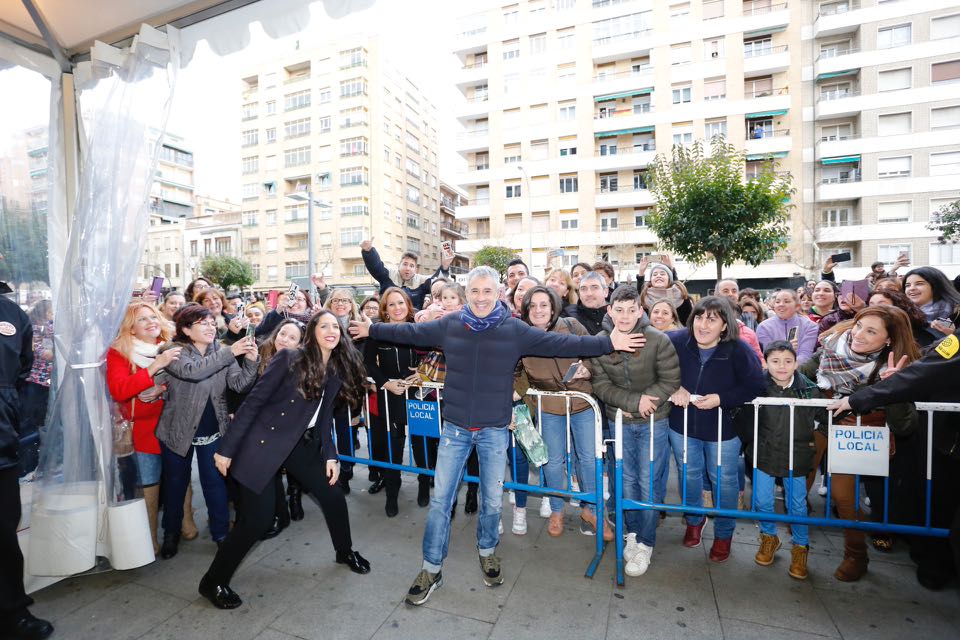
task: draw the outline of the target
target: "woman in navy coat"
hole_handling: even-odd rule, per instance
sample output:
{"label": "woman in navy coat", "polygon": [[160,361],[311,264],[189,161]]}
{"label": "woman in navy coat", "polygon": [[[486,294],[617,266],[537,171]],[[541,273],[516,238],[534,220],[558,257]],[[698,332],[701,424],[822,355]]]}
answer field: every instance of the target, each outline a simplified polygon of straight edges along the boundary
{"label": "woman in navy coat", "polygon": [[353,550],[346,501],[338,484],[339,464],[333,433],[333,414],[335,406],[359,407],[364,397],[365,370],[360,354],[341,330],[336,316],[327,309],[314,316],[306,326],[304,345],[298,349],[285,349],[275,355],[221,439],[220,450],[214,460],[221,473],[230,475],[238,484],[237,515],[236,525],[219,547],[217,554],[199,586],[199,592],[218,608],[233,609],[243,604],[240,598],[229,586],[229,582],[248,551],[271,525],[275,511],[274,475],[282,466],[318,499],[336,552],[336,562],[348,565],[353,572],[364,574],[370,571],[369,562]]}

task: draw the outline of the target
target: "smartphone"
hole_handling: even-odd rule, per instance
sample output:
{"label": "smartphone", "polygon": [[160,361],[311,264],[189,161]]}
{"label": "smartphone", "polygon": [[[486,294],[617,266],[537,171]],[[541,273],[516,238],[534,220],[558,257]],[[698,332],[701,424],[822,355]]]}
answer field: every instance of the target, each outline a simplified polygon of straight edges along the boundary
{"label": "smartphone", "polygon": [[837,263],[851,261],[852,257],[850,251],[831,255],[830,258],[832,262]]}
{"label": "smartphone", "polygon": [[797,338],[798,332],[798,327],[793,327],[788,330],[787,337],[787,342],[792,341]]}
{"label": "smartphone", "polygon": [[246,332],[246,337],[255,340],[255,334],[256,328],[252,323],[247,325]]}
{"label": "smartphone", "polygon": [[866,302],[869,298],[869,282],[865,279],[863,280],[854,280],[856,281],[847,280],[843,281],[840,288],[841,297],[848,298],[850,294],[854,294],[862,300]]}
{"label": "smartphone", "polygon": [[245,304],[242,300],[238,300],[235,305],[236,313],[238,315],[242,315],[244,311],[245,305]]}
{"label": "smartphone", "polygon": [[441,244],[442,251],[445,256],[451,258],[455,256],[453,251],[452,244],[450,241],[442,241]]}
{"label": "smartphone", "polygon": [[287,292],[287,296],[288,302],[292,305],[296,300],[296,295],[300,288],[296,282],[292,282]]}
{"label": "smartphone", "polygon": [[164,277],[160,276],[155,276],[150,287],[159,302],[161,298],[163,282],[164,282]]}
{"label": "smartphone", "polygon": [[573,379],[578,370],[581,363],[579,362],[573,362],[570,366],[564,375],[562,380],[563,384],[569,384]]}
{"label": "smartphone", "polygon": [[279,296],[279,291],[275,290],[270,290],[268,294],[267,301],[270,309],[276,309],[277,304]]}

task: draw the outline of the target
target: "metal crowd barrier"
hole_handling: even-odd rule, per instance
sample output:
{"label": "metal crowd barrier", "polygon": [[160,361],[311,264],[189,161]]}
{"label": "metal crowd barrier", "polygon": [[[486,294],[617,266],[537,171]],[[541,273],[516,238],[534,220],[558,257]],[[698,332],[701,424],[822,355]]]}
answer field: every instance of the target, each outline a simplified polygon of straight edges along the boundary
{"label": "metal crowd barrier", "polygon": [[[793,523],[842,528],[861,529],[870,532],[947,537],[948,529],[931,527],[933,417],[935,412],[960,412],[960,403],[939,403],[915,402],[917,412],[927,412],[925,497],[924,526],[889,523],[889,476],[884,477],[883,522],[855,521],[833,517],[831,506],[832,471],[827,470],[824,516],[790,516],[789,509],[794,463],[794,430],[795,406],[828,407],[832,400],[810,399],[770,398],[762,397],[750,402],[754,410],[753,449],[753,484],[755,488],[757,476],[759,412],[761,406],[788,406],[790,412],[788,480],[784,487],[785,514],[756,512],[756,492],[751,490],[750,510],[698,507],[687,504],[688,407],[684,412],[683,449],[682,463],[678,465],[680,497],[680,504],[653,501],[655,490],[654,465],[655,457],[653,433],[654,415],[650,415],[649,482],[648,493],[650,501],[629,500],[623,497],[623,412],[618,410],[614,433],[615,467],[614,485],[617,583],[621,587],[624,583],[623,562],[624,510],[649,510],[679,512],[696,515]],[[717,484],[713,489],[715,506],[721,504],[721,489],[722,439],[722,412],[718,412]],[[855,510],[860,511],[860,475],[854,474]],[[828,434],[833,427],[833,414],[828,411]],[[861,418],[857,416],[855,427],[861,427]],[[673,449],[669,446],[667,455],[673,457]]]}
{"label": "metal crowd barrier", "polygon": [[[541,495],[544,499],[551,495],[592,504],[597,518],[596,546],[595,553],[584,575],[592,578],[602,558],[604,547],[603,535],[605,526],[603,492],[603,463],[606,444],[602,435],[603,418],[596,400],[589,394],[573,391],[551,392],[530,388],[527,394],[537,398],[536,424],[542,435],[542,397],[565,397],[566,409],[566,444],[565,461],[567,484],[565,489],[547,488],[542,466],[540,470],[540,484],[532,485],[527,482],[505,481],[504,488]],[[403,459],[394,460],[390,425],[389,391],[380,389],[377,396],[383,398],[383,402],[378,404],[379,410],[384,412],[384,422],[387,427],[386,439],[387,461],[374,459],[371,433],[374,426],[370,418],[370,408],[369,397],[363,408],[363,417],[368,429],[367,444],[367,457],[358,456],[355,445],[355,425],[349,424],[350,455],[339,454],[342,461],[422,475],[433,476],[435,470],[415,465],[413,437],[419,437],[419,433],[411,433],[410,420],[405,431],[405,441],[403,449],[408,451],[406,465]],[[572,485],[572,456],[570,417],[570,401],[576,398],[588,403],[594,413],[594,441],[595,451],[594,470],[596,483],[594,492],[574,491]],[[404,395],[404,406],[411,400],[411,389],[419,389],[416,400],[422,401],[432,395],[436,396],[429,402],[436,402],[436,434],[426,437],[438,437],[442,429],[442,383],[422,382],[408,388]],[[512,467],[515,475],[519,448],[511,434]],[[479,478],[465,472],[461,480],[478,484]],[[427,442],[423,440],[424,460],[429,461]],[[353,414],[348,412],[348,424],[353,422]]]}

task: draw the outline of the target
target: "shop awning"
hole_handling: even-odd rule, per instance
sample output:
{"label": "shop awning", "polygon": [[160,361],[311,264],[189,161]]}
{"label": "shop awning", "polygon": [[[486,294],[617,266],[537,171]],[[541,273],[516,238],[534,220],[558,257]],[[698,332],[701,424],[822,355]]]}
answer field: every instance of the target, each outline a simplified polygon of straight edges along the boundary
{"label": "shop awning", "polygon": [[850,69],[846,70],[821,74],[816,77],[817,81],[850,75],[854,75],[859,73],[860,69]]}
{"label": "shop awning", "polygon": [[613,101],[619,99],[624,99],[642,95],[647,95],[653,93],[653,89],[651,86],[650,88],[646,88],[613,94],[595,97],[595,102],[600,102]]}
{"label": "shop awning", "polygon": [[655,126],[644,126],[646,127],[641,127],[626,129],[604,132],[599,132],[595,133],[595,138],[601,138],[614,137],[622,135],[636,134],[641,133],[649,133],[655,130]]}
{"label": "shop awning", "polygon": [[821,164],[824,165],[847,164],[854,163],[859,163],[861,159],[861,155],[849,155],[851,156],[846,156],[826,158],[821,158]]}
{"label": "shop awning", "polygon": [[787,108],[782,110],[778,110],[761,112],[750,113],[745,116],[748,119],[786,115],[788,112]]}
{"label": "shop awning", "polygon": [[780,152],[760,153],[747,155],[746,158],[747,161],[751,161],[764,160],[776,158],[783,158],[788,156],[789,152],[785,151]]}

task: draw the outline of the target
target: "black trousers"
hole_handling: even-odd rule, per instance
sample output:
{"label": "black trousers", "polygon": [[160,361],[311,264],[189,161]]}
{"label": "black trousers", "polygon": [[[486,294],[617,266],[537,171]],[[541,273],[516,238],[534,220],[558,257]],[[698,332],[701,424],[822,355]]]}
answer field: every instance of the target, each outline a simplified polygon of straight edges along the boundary
{"label": "black trousers", "polygon": [[[272,524],[276,509],[275,504],[277,493],[275,480],[271,480],[260,494],[255,493],[246,487],[238,484],[238,501],[236,507],[236,524],[222,543],[206,575],[209,580],[218,585],[228,585],[233,575],[247,553]],[[352,547],[348,512],[346,501],[339,485],[330,486],[326,474],[326,463],[314,443],[301,438],[284,463],[288,476],[292,476],[319,501],[335,551],[349,552]]]}
{"label": "black trousers", "polygon": [[21,515],[20,488],[18,478],[19,474],[17,465],[0,470],[0,634],[6,630],[6,624],[34,602],[25,592],[23,581],[24,559],[18,543],[17,530]]}

